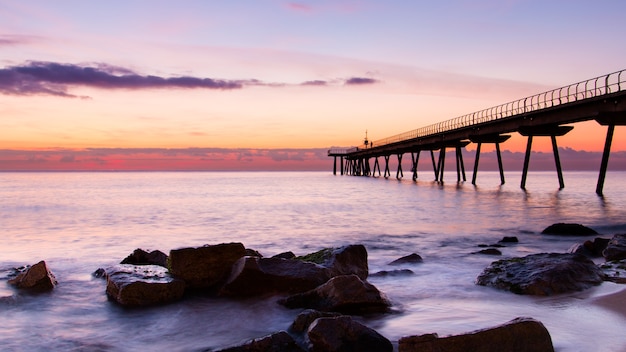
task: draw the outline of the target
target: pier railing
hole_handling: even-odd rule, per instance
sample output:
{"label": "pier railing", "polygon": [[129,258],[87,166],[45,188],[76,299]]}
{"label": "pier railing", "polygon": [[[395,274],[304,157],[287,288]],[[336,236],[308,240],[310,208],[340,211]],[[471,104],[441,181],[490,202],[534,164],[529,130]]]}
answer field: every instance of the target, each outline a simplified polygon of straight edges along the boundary
{"label": "pier railing", "polygon": [[[626,69],[576,83],[489,108],[423,127],[379,140],[373,141],[373,146],[377,147],[385,145],[451,131],[458,129],[539,110],[553,107],[586,99],[626,90]],[[358,148],[343,148],[346,153],[354,152]]]}

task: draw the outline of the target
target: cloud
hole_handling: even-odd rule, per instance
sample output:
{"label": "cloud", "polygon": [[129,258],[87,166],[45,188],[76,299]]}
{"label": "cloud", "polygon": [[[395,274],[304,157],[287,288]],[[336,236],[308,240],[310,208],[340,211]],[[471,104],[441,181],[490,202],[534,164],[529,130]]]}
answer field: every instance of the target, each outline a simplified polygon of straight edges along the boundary
{"label": "cloud", "polygon": [[39,39],[38,37],[21,35],[0,35],[0,47],[5,46],[12,46],[28,44]]}
{"label": "cloud", "polygon": [[327,81],[319,80],[311,80],[313,81],[308,81],[301,83],[301,85],[306,86],[325,86],[329,83]]}
{"label": "cloud", "polygon": [[347,79],[345,82],[346,85],[358,85],[373,84],[379,82],[375,79],[362,77],[354,77]]}
{"label": "cloud", "polygon": [[290,9],[295,11],[308,13],[313,11],[313,8],[310,6],[305,4],[294,2],[288,2],[286,6]]}

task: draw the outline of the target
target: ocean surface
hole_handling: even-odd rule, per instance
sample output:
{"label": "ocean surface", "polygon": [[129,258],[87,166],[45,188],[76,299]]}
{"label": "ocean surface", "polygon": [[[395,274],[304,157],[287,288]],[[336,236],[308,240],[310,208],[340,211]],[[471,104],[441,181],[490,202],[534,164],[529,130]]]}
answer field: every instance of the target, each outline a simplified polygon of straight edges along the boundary
{"label": "ocean surface", "polygon": [[[394,306],[390,314],[356,318],[396,343],[400,337],[436,332],[441,336],[491,327],[524,315],[542,321],[549,331],[557,351],[626,351],[625,316],[590,303],[592,298],[623,290],[625,286],[609,283],[581,292],[547,297],[523,296],[473,284],[483,269],[497,259],[543,252],[564,252],[587,238],[545,236],[539,233],[554,222],[573,222],[587,225],[606,237],[626,232],[626,173],[608,172],[603,197],[595,195],[597,172],[565,172],[565,189],[559,190],[556,172],[530,172],[525,191],[519,189],[520,175],[510,171],[505,186],[500,186],[498,172],[480,172],[477,187],[468,182],[458,184],[452,172],[444,184],[435,183],[427,173],[420,174],[419,181],[333,175],[329,172],[103,172],[49,173],[0,173],[0,271],[45,260],[60,283],[51,293],[33,295],[14,290],[0,276],[0,349],[4,351],[199,351],[222,348],[288,328],[300,310],[289,310],[275,303],[278,297],[238,300],[197,296],[165,306],[127,310],[106,299],[104,281],[91,276],[96,269],[118,263],[136,248],[167,252],[171,249],[236,241],[269,256],[289,250],[300,256],[327,247],[361,243],[368,249],[370,272],[407,268],[415,273],[409,276],[372,277],[368,280],[386,294]],[[518,236],[519,243],[505,246],[502,257],[475,254],[479,244],[494,244],[505,236]],[[424,258],[423,264],[391,267],[389,261],[416,252]]]}

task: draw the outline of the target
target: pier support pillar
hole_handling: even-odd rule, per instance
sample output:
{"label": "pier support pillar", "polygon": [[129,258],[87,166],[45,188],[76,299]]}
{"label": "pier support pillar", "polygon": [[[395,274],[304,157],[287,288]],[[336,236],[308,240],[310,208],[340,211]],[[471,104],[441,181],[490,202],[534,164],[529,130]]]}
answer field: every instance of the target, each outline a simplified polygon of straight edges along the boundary
{"label": "pier support pillar", "polygon": [[564,185],[561,166],[556,141],[556,137],[565,135],[573,129],[573,126],[545,125],[547,126],[525,126],[520,128],[518,132],[522,135],[528,137],[527,145],[524,163],[521,183],[520,188],[525,189],[532,144],[533,136],[550,136],[552,140],[553,151],[559,180],[560,189],[564,188]]}
{"label": "pier support pillar", "polygon": [[496,148],[497,158],[500,175],[501,184],[502,186],[505,182],[501,153],[500,148],[500,143],[503,143],[511,137],[510,135],[505,135],[493,134],[495,135],[470,136],[470,141],[478,144],[477,147],[474,165],[474,168],[472,180],[472,184],[476,185],[477,174],[482,143],[494,143]]}
{"label": "pier support pillar", "polygon": [[599,174],[596,188],[596,192],[599,196],[603,195],[603,190],[610,153],[615,126],[626,126],[626,114],[622,113],[604,113],[595,120],[600,124],[607,127],[607,132]]}
{"label": "pier support pillar", "polygon": [[401,179],[403,176],[402,163],[403,153],[399,153],[398,155],[397,153],[398,163],[397,171],[396,175],[396,179]]}
{"label": "pier support pillar", "polygon": [[443,183],[443,179],[445,166],[445,160],[446,148],[444,145],[440,150],[438,164],[437,168],[438,170],[439,177],[436,181]]}
{"label": "pier support pillar", "polygon": [[434,152],[431,148],[430,153],[431,157],[433,166],[433,168],[435,176],[435,181],[438,181],[439,170],[437,165],[436,164],[435,159]]}
{"label": "pier support pillar", "polygon": [[373,167],[372,174],[373,177],[376,177],[376,170],[378,170],[378,176],[381,176],[380,167],[378,160],[378,156],[375,157],[375,162]]}
{"label": "pier support pillar", "polygon": [[413,173],[412,177],[413,181],[416,181],[418,177],[417,172],[417,168],[420,154],[421,150],[418,150],[416,153],[412,152],[411,151],[412,165],[412,173]]}
{"label": "pier support pillar", "polygon": [[385,162],[385,166],[384,177],[387,178],[391,175],[390,172],[389,165],[389,161],[390,155],[386,155],[384,156]]}

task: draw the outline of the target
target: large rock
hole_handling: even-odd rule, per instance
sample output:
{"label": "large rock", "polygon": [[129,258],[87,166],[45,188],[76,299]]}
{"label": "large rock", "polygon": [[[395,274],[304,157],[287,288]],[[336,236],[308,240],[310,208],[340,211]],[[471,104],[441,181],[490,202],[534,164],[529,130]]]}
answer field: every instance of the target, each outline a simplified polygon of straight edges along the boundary
{"label": "large rock", "polygon": [[165,268],[155,265],[143,265],[139,266],[127,264],[121,264],[105,269],[107,281],[106,294],[112,299],[124,306],[144,306],[169,303],[182,298],[185,288],[185,284],[182,280],[176,279],[171,277]]}
{"label": "large rock", "polygon": [[583,255],[573,254],[542,253],[519,258],[504,259],[494,262],[479,275],[476,282],[478,285],[491,286],[519,294],[542,295],[548,295],[581,290],[600,284],[603,280],[603,275],[600,269],[589,259]]}
{"label": "large rock", "polygon": [[224,282],[230,274],[234,263],[245,255],[245,247],[240,243],[226,243],[210,246],[206,246],[195,248],[186,248],[171,250],[169,258],[169,270],[172,275],[185,281],[188,287],[192,289],[211,289]]}
{"label": "large rock", "polygon": [[612,261],[617,260],[626,259],[626,234],[616,234],[611,238],[603,252],[603,256],[605,257],[606,261]]}
{"label": "large rock", "polygon": [[368,256],[366,248],[362,245],[349,245],[335,249],[327,248],[295,259],[316,263],[328,268],[332,277],[337,276],[354,274],[363,280],[367,279],[368,273]]}
{"label": "large rock", "polygon": [[18,274],[15,278],[8,280],[8,283],[21,289],[25,289],[38,292],[43,292],[52,290],[58,283],[55,277],[49,269],[45,261],[40,261],[38,263],[24,269],[24,271]]}
{"label": "large rock", "polygon": [[308,291],[326,282],[330,277],[328,269],[313,263],[301,261],[277,258],[242,257],[233,265],[233,269],[227,282],[220,290],[220,295],[237,296],[249,296],[270,293],[295,293]]}
{"label": "large rock", "polygon": [[219,350],[218,352],[304,352],[304,350],[296,344],[295,340],[285,331],[281,331],[270,335],[249,341],[241,345],[236,346]]}
{"label": "large rock", "polygon": [[399,340],[399,352],[464,352],[468,351],[487,352],[553,352],[554,350],[549,333],[542,323],[531,318],[516,318],[508,323],[492,328],[472,332],[465,334],[439,338],[436,333],[417,336],[404,337]]}
{"label": "large rock", "polygon": [[390,303],[383,293],[370,283],[361,280],[358,276],[354,274],[334,277],[324,284],[310,291],[290,296],[286,298],[279,300],[279,303],[289,308],[308,308],[323,311],[329,311],[346,313],[351,314],[361,314],[386,311],[390,307]]}
{"label": "large rock", "polygon": [[415,253],[412,253],[412,254],[399,258],[389,263],[388,265],[393,265],[412,264],[416,264],[421,263],[423,262],[423,258],[419,255]]}
{"label": "large rock", "polygon": [[297,315],[289,329],[291,332],[298,333],[303,333],[307,331],[309,327],[313,322],[319,318],[326,317],[337,317],[342,315],[340,313],[330,312],[323,312],[311,309],[308,309]]}
{"label": "large rock", "polygon": [[569,236],[580,236],[597,235],[598,233],[594,230],[581,224],[571,223],[558,223],[551,225],[542,231],[542,234],[558,235]]}
{"label": "large rock", "polygon": [[338,317],[327,317],[319,318],[310,325],[307,334],[307,339],[309,343],[309,348],[311,352],[342,352],[340,351],[379,352],[392,351],[393,347],[390,341],[374,330],[360,323],[355,321],[350,316],[340,316]]}
{"label": "large rock", "polygon": [[122,260],[120,264],[146,265],[157,265],[167,267],[167,262],[168,256],[164,253],[158,250],[148,252],[142,249],[138,248],[133,251],[129,256]]}
{"label": "large rock", "polygon": [[570,253],[575,253],[584,255],[588,257],[593,258],[601,257],[604,250],[607,246],[610,240],[608,239],[597,237],[592,241],[588,240],[583,243],[579,243],[572,246],[568,251]]}

